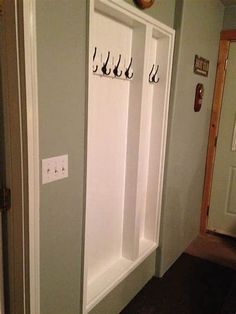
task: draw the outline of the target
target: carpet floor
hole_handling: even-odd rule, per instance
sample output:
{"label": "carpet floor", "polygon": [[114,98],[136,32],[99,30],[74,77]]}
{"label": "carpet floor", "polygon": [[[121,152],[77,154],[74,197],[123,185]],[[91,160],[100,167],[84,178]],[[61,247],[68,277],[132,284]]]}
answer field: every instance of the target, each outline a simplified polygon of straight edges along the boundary
{"label": "carpet floor", "polygon": [[185,252],[191,255],[220,264],[224,266],[232,268],[236,270],[236,239],[231,238],[226,236],[213,234],[212,233],[208,233],[204,235],[199,235],[188,247]]}
{"label": "carpet floor", "polygon": [[147,284],[126,307],[120,314],[236,314],[236,271],[230,268],[222,266],[188,254],[184,253],[180,257],[162,278],[152,278]]}

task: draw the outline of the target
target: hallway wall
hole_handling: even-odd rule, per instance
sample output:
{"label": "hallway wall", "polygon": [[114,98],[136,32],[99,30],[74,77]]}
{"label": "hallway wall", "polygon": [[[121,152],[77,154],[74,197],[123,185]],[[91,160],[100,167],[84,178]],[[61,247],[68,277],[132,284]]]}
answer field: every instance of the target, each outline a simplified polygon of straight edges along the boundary
{"label": "hallway wall", "polygon": [[81,306],[82,259],[84,206],[85,131],[86,115],[86,47],[86,9],[87,1],[72,0],[68,1],[60,1],[56,0],[44,1],[36,1],[38,76],[39,129],[40,159],[67,154],[69,155],[69,177],[65,179],[40,186],[40,301],[42,314],[66,314],[79,313]]}
{"label": "hallway wall", "polygon": [[[40,248],[41,314],[68,314],[77,313],[81,307],[81,296],[84,213],[84,189],[86,114],[86,83],[87,15],[87,0],[77,0],[63,1],[36,1],[39,108],[40,159],[69,153],[69,178],[45,185],[41,185],[40,192]],[[223,8],[220,1],[203,0],[194,2],[190,0],[184,0],[183,5],[183,20],[180,19],[181,15],[176,9],[176,17],[179,22],[180,44],[176,52],[175,70],[173,80],[169,136],[166,173],[164,194],[161,249],[158,253],[158,273],[162,274],[169,267],[198,231],[200,202],[201,197],[209,120],[214,82],[215,68],[217,55],[219,32],[222,24]],[[117,313],[155,272],[155,253],[130,276],[101,302],[91,313]],[[173,27],[174,24],[175,0],[161,1],[155,1],[155,7],[144,11]],[[208,79],[192,74],[193,61],[195,53],[210,59],[210,71]],[[195,84],[201,80],[205,85],[205,93],[202,111],[198,113],[193,113],[193,103]],[[177,10],[182,2],[178,1]]]}
{"label": "hallway wall", "polygon": [[[172,94],[170,106],[168,147],[166,163],[161,230],[161,246],[157,253],[157,274],[162,276],[189,244],[197,235],[199,231],[200,213],[204,176],[209,124],[212,102],[220,33],[222,27],[224,7],[220,1],[204,0],[199,1],[179,0],[176,5],[175,26],[177,33],[174,70],[172,86]],[[194,74],[193,69],[195,54],[210,60],[209,76],[205,77]],[[205,89],[202,108],[200,112],[195,113],[193,109],[196,83],[203,83]]]}
{"label": "hallway wall", "polygon": [[[73,0],[67,1],[44,0],[36,1],[38,81],[39,115],[40,159],[67,154],[69,155],[69,178],[40,186],[40,282],[41,314],[65,314],[80,313],[82,302],[82,280],[84,213],[84,205],[85,161],[86,111],[87,45],[87,0]],[[155,252],[91,312],[96,313],[116,313],[122,309],[139,290],[155,273]],[[169,0],[168,5],[164,5],[152,14],[160,16],[173,26],[175,0]]]}
{"label": "hallway wall", "polygon": [[228,6],[230,7],[226,7],[224,12],[224,16],[223,29],[236,29],[236,6]]}

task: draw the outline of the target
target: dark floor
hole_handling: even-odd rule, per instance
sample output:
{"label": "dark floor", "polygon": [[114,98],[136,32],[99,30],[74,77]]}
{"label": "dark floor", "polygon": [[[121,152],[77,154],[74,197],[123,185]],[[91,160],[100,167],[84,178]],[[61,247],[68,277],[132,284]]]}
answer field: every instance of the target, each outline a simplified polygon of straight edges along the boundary
{"label": "dark floor", "polygon": [[199,235],[189,246],[186,251],[188,254],[208,260],[224,266],[232,268],[236,270],[236,239],[221,235],[217,235],[212,233],[208,233],[203,235]]}
{"label": "dark floor", "polygon": [[236,314],[236,270],[184,253],[162,278],[153,278],[128,305],[120,314]]}

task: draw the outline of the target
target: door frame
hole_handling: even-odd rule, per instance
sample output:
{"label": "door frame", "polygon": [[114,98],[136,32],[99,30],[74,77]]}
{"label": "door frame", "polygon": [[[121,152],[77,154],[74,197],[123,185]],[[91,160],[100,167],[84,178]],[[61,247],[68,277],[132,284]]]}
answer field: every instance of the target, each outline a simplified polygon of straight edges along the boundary
{"label": "door frame", "polygon": [[40,202],[40,172],[39,149],[39,128],[38,105],[38,89],[37,54],[36,16],[36,0],[18,0],[21,4],[23,13],[22,22],[22,30],[24,42],[24,49],[22,57],[24,61],[25,81],[26,109],[27,120],[26,122],[27,132],[26,136],[27,140],[27,152],[26,156],[28,163],[27,171],[28,173],[28,202],[29,224],[29,268],[30,300],[30,313],[40,314],[40,214],[39,210]]}
{"label": "door frame", "polygon": [[40,314],[40,306],[39,259],[39,150],[38,127],[38,108],[37,75],[36,34],[36,19],[35,0],[15,0],[13,1],[4,1],[2,7],[3,30],[1,35],[1,66],[3,73],[3,107],[4,113],[6,176],[6,186],[11,189],[12,206],[9,211],[4,213],[4,268],[5,302],[6,313],[29,313]]}
{"label": "door frame", "polygon": [[210,121],[208,143],[205,171],[202,204],[201,208],[200,227],[200,233],[205,234],[207,231],[208,218],[209,210],[211,193],[212,183],[217,143],[217,142],[222,104],[224,88],[226,72],[228,55],[231,42],[236,41],[236,29],[232,29],[228,30],[223,30],[220,35],[219,49],[217,66],[215,84],[212,109]]}
{"label": "door frame", "polygon": [[17,13],[18,9],[15,1],[7,1],[3,3],[1,20],[2,24],[1,31],[1,65],[2,97],[4,133],[5,183],[6,187],[11,190],[11,207],[6,211],[2,211],[3,231],[3,264],[4,286],[4,304],[6,313],[15,313],[18,311],[25,314],[27,310],[27,300],[26,291],[29,286],[27,274],[27,265],[28,261],[26,244],[28,240],[27,230],[25,227],[27,219],[26,202],[25,204],[26,190],[24,172],[23,170],[25,165],[23,158],[23,153],[24,149],[23,142],[23,130],[22,119],[24,114],[23,101],[24,94],[21,89],[20,72],[20,62]]}

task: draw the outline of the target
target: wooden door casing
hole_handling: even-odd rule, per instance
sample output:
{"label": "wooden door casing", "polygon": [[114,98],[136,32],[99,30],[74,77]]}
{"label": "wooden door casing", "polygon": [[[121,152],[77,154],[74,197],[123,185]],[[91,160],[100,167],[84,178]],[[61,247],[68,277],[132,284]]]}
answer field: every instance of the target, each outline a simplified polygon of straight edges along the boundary
{"label": "wooden door casing", "polygon": [[236,40],[236,30],[225,30],[221,32],[219,47],[219,50],[217,67],[215,84],[211,117],[210,121],[208,145],[206,162],[204,183],[202,203],[201,211],[200,228],[200,233],[205,233],[207,230],[208,213],[209,209],[210,200],[212,184],[214,166],[216,150],[217,137],[218,135],[220,118],[222,103],[224,89],[226,69],[226,65],[229,51],[230,43]]}

